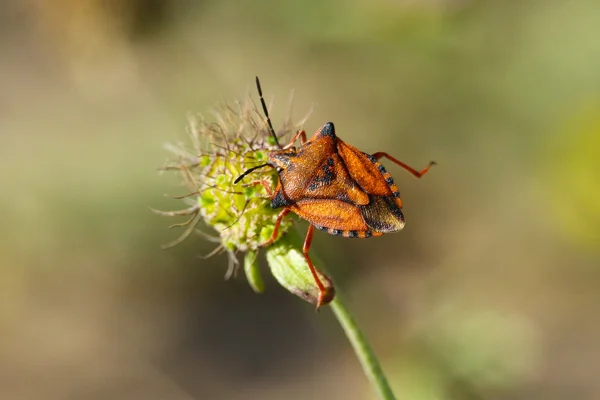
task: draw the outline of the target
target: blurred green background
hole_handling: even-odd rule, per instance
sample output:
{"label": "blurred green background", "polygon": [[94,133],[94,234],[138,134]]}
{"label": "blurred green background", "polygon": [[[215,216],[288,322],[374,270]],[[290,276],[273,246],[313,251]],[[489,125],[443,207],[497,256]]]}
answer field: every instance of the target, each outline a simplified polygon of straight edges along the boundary
{"label": "blurred green background", "polygon": [[400,233],[362,241],[316,234],[313,248],[325,261],[379,355],[399,399],[600,399],[600,317],[597,306],[600,299],[600,3],[596,1],[528,1],[410,0],[273,2],[122,0],[4,0],[0,15],[0,323],[0,399],[374,399],[373,394],[346,340],[328,309],[316,315],[312,307],[284,291],[270,277],[266,294],[254,295],[242,276],[226,282],[227,256],[200,259],[212,246],[196,237],[167,252],[159,248],[179,233],[164,229],[174,221],[152,215],[146,208],[177,209],[181,203],[163,195],[184,195],[176,175],[156,172],[168,156],[163,144],[186,140],[186,116],[254,92],[253,76],[261,76],[267,100],[275,98],[271,115],[277,127],[287,114],[290,91],[295,88],[295,108],[298,118],[314,104],[316,109],[304,127],[311,133],[327,121],[334,121],[339,137],[367,152],[387,151],[418,169],[432,159],[440,164],[420,181],[389,164],[403,195],[408,226]]}

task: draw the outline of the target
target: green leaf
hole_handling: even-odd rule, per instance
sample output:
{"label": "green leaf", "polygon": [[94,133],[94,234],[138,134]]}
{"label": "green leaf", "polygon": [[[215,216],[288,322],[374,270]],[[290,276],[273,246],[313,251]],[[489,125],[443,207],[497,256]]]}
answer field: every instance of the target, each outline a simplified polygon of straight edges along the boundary
{"label": "green leaf", "polygon": [[[310,269],[302,252],[302,239],[298,233],[292,229],[285,235],[278,240],[266,250],[266,257],[270,268],[273,275],[280,284],[289,291],[303,299],[311,304],[318,305],[320,291],[310,271]],[[323,273],[317,272],[320,279],[327,291],[331,293],[331,298],[327,300],[332,301],[334,294],[334,288],[331,279]]]}

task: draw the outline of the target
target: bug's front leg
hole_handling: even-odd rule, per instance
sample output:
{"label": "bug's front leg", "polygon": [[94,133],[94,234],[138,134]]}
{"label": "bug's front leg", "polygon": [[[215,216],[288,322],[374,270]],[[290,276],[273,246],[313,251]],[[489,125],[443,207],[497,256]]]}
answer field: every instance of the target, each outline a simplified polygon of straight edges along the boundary
{"label": "bug's front leg", "polygon": [[377,152],[372,155],[375,159],[379,159],[383,157],[388,159],[406,170],[417,178],[421,178],[424,174],[428,172],[431,166],[436,165],[436,161],[431,161],[428,165],[420,171],[418,171],[404,163],[384,152]]}
{"label": "bug's front leg", "polygon": [[268,239],[265,243],[261,244],[261,247],[266,247],[274,243],[274,242],[277,238],[279,229],[283,218],[290,212],[290,208],[284,208],[278,216],[276,221],[275,224],[273,232],[269,240]]}
{"label": "bug's front leg", "polygon": [[247,187],[252,186],[262,185],[267,193],[267,194],[271,199],[273,196],[273,191],[266,179],[261,179],[263,180],[256,180],[244,185],[245,186]]}
{"label": "bug's front leg", "polygon": [[[316,284],[319,290],[319,296],[317,302],[317,310],[323,305],[327,304],[332,301],[335,295],[335,290],[333,285],[330,285],[327,287],[322,283],[317,272],[316,268],[313,264],[308,254],[311,245],[312,239],[314,232],[314,226],[310,224],[305,239],[303,247],[303,254],[308,265],[311,273]],[[325,275],[321,273],[321,275]]]}
{"label": "bug's front leg", "polygon": [[287,145],[283,147],[283,149],[287,149],[291,148],[296,140],[297,140],[299,136],[301,144],[304,144],[307,140],[306,134],[304,130],[303,130],[296,132],[295,135],[294,135],[291,140]]}

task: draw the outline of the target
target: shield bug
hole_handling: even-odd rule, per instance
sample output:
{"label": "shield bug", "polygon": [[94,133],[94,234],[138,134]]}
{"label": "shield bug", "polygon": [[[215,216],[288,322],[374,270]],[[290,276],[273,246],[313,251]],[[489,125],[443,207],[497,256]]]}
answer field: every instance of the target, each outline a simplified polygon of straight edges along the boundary
{"label": "shield bug", "polygon": [[[257,76],[256,85],[271,135],[279,149],[268,152],[268,162],[251,168],[242,173],[233,183],[237,183],[255,170],[266,167],[276,168],[278,175],[278,182],[274,190],[262,182],[270,196],[272,209],[281,208],[272,237],[261,246],[268,246],[276,240],[282,219],[291,211],[310,223],[304,242],[303,253],[319,291],[317,307],[329,303],[334,297],[333,286],[329,289],[322,283],[308,254],[316,227],[331,234],[351,238],[368,238],[399,231],[405,226],[399,190],[391,176],[379,160],[385,158],[400,166],[417,178],[421,178],[435,162],[430,162],[423,170],[418,171],[384,152],[367,154],[346,143],[336,136],[335,128],[332,122],[325,123],[308,141],[304,130],[298,131],[287,145],[281,146],[272,125],[259,80]],[[293,146],[299,138],[300,147]]]}

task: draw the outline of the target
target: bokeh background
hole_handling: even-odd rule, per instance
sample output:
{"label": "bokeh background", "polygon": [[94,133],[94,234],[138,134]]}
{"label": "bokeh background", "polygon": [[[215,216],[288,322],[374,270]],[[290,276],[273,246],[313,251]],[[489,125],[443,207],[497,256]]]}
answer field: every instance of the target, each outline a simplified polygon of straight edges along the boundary
{"label": "bokeh background", "polygon": [[295,89],[296,116],[316,106],[305,127],[311,133],[326,121],[334,121],[340,137],[367,152],[385,150],[419,169],[433,158],[440,164],[421,181],[390,165],[403,196],[408,224],[403,232],[360,242],[317,233],[313,248],[325,262],[378,353],[399,399],[600,399],[600,161],[600,3],[595,1],[353,0],[288,2],[118,0],[3,0],[0,17],[0,399],[375,399],[343,334],[328,310],[318,313],[269,279],[267,293],[254,295],[242,276],[225,282],[226,255],[200,260],[213,246],[196,237],[167,252],[159,247],[179,234],[165,228],[175,221],[152,215],[147,208],[177,209],[181,203],[164,195],[185,195],[177,176],[156,172],[168,156],[164,143],[187,140],[185,128],[188,113],[207,112],[220,100],[232,101],[254,91],[253,76],[261,76],[276,127],[287,114],[291,89]]}

